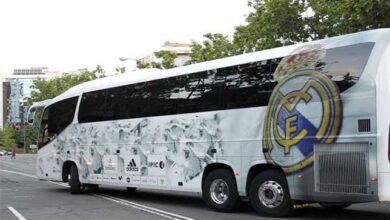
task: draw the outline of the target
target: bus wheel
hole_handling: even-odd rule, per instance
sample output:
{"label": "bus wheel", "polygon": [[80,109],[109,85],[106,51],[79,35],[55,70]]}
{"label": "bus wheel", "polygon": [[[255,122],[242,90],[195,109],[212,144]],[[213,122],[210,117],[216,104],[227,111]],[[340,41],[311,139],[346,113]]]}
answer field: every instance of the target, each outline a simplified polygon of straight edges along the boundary
{"label": "bus wheel", "polygon": [[319,203],[321,207],[331,210],[340,210],[348,207],[352,204],[350,203]]}
{"label": "bus wheel", "polygon": [[69,181],[70,189],[71,194],[80,194],[81,192],[81,184],[79,180],[78,171],[77,166],[74,164],[72,164],[70,170],[70,177]]}
{"label": "bus wheel", "polygon": [[135,192],[137,188],[135,187],[128,187],[126,188],[128,193],[134,193]]}
{"label": "bus wheel", "polygon": [[256,211],[262,215],[277,217],[282,217],[291,215],[294,211],[293,205],[292,201],[290,197],[286,179],[283,173],[279,171],[275,170],[267,170],[260,173],[254,178],[250,184],[249,192],[249,196],[250,202],[252,206]]}
{"label": "bus wheel", "polygon": [[209,173],[205,178],[203,186],[202,193],[203,199],[207,205],[216,211],[224,212],[228,212],[232,211],[237,208],[240,203],[240,199],[238,194],[235,180],[233,174],[227,170],[219,169],[220,170],[215,170]]}

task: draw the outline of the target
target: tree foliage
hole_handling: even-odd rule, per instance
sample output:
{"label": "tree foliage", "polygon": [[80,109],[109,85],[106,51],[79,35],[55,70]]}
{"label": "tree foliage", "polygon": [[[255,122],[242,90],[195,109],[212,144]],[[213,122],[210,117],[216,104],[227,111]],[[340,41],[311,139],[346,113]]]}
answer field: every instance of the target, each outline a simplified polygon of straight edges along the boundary
{"label": "tree foliage", "polygon": [[95,79],[99,78],[104,77],[104,71],[99,65],[95,70],[91,71],[85,71],[79,74],[73,74],[65,73],[60,77],[56,77],[52,79],[47,80],[41,79],[34,80],[32,87],[33,91],[32,90],[30,102],[36,102],[52,98],[64,92],[70,88],[76,85]]}
{"label": "tree foliage", "polygon": [[312,35],[314,39],[320,39],[326,37],[334,36],[368,30],[373,29],[390,27],[390,20],[388,16],[390,13],[390,1],[386,0],[340,0],[336,1],[330,0],[307,0],[306,4],[308,8],[310,7],[314,12],[313,16],[306,18],[306,23],[308,26],[308,32]]}
{"label": "tree foliage", "polygon": [[[191,58],[186,64],[192,64],[245,53],[251,52],[319,39],[373,29],[390,27],[390,21],[387,17],[390,13],[390,0],[248,0],[248,4],[251,9],[246,18],[246,23],[235,28],[232,40],[220,33],[209,33],[204,36],[205,40],[202,42],[192,42],[191,49]],[[155,68],[166,69],[175,67],[172,57],[156,52],[155,56],[161,58],[162,62],[155,62],[147,63],[137,62],[138,69],[149,68]]]}
{"label": "tree foliage", "polygon": [[116,66],[115,71],[117,74],[122,74],[126,72],[126,67],[117,67]]}
{"label": "tree foliage", "polygon": [[4,128],[2,136],[2,143],[4,147],[10,149],[14,147],[16,143],[14,138],[14,134],[13,129],[7,122],[4,126]]}
{"label": "tree foliage", "polygon": [[15,142],[16,146],[19,147],[19,148],[24,146],[28,147],[32,144],[36,144],[38,136],[38,128],[34,127],[30,125],[25,125],[25,127],[17,130],[13,130],[13,135]]}
{"label": "tree foliage", "polygon": [[158,60],[159,61],[153,61],[149,63],[145,63],[141,61],[137,61],[137,67],[138,69],[153,68],[164,69],[168,69],[176,67],[175,62],[176,57],[177,59],[177,55],[174,53],[170,51],[161,50],[161,51],[154,52],[154,54]]}
{"label": "tree foliage", "polygon": [[246,23],[235,28],[235,30],[232,41],[220,34],[209,34],[205,35],[206,40],[201,43],[193,42],[191,60],[189,63],[195,63],[224,57],[239,54],[261,50],[319,39],[373,29],[390,27],[390,21],[387,17],[390,13],[390,0],[314,0],[249,0],[248,4],[251,10],[246,19]]}
{"label": "tree foliage", "polygon": [[3,130],[0,129],[0,146],[3,146]]}
{"label": "tree foliage", "polygon": [[227,36],[217,33],[209,33],[204,35],[205,40],[202,43],[192,42],[191,49],[191,60],[187,64],[202,62],[230,56],[237,54],[237,49],[235,45],[229,40]]}
{"label": "tree foliage", "polygon": [[161,62],[161,67],[164,69],[168,69],[176,67],[175,62],[176,57],[177,59],[177,55],[174,53],[169,51],[165,51],[163,50],[154,53],[156,57],[162,59]]}
{"label": "tree foliage", "polygon": [[246,19],[247,24],[236,27],[233,43],[239,48],[241,53],[261,50],[276,47],[287,45],[307,40],[308,34],[305,30],[305,20],[302,15],[306,9],[304,2],[297,0],[250,0],[248,3],[252,10],[249,14]]}

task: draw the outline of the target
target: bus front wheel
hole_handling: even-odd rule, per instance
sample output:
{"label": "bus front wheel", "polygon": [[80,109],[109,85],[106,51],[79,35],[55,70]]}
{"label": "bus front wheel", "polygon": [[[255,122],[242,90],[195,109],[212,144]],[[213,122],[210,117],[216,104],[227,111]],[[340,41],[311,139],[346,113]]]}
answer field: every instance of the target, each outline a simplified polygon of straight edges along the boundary
{"label": "bus front wheel", "polygon": [[209,207],[216,211],[225,212],[229,212],[233,211],[237,208],[240,203],[240,199],[237,190],[235,179],[232,173],[227,170],[223,169],[218,169],[220,170],[215,170],[209,173],[205,178],[203,185],[202,195],[205,202]]}
{"label": "bus front wheel", "polygon": [[293,205],[292,201],[290,197],[286,179],[283,173],[277,170],[266,170],[256,175],[252,181],[250,185],[249,192],[249,196],[250,202],[253,208],[261,215],[277,217],[282,217],[291,215],[294,211]]}
{"label": "bus front wheel", "polygon": [[81,192],[81,184],[79,180],[78,170],[76,165],[74,164],[72,164],[70,170],[70,177],[69,181],[70,189],[71,194],[80,194]]}

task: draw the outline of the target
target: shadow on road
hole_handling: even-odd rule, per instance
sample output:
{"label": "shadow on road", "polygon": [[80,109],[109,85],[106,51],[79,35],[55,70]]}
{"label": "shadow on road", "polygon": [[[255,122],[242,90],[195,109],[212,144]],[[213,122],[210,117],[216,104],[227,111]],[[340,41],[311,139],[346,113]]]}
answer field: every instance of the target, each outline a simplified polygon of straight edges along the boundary
{"label": "shadow on road", "polygon": [[358,210],[352,205],[351,207],[343,210],[328,210],[318,207],[309,207],[297,210],[295,217],[301,219],[323,219],[342,220],[346,219],[361,220],[389,220],[390,218],[389,214],[378,212]]}
{"label": "shadow on road", "polygon": [[[116,197],[145,205],[147,205],[158,208],[173,207],[177,210],[181,210],[185,211],[187,208],[193,211],[208,212],[215,213],[206,207],[200,196],[192,195],[185,193],[177,192],[173,194],[162,191],[138,190],[131,193],[122,188],[104,188],[99,189],[98,191],[89,191],[84,194],[87,195],[92,193],[103,194]],[[342,210],[330,210],[324,209],[316,205],[312,205],[305,208],[297,209],[295,215],[286,219],[302,219],[306,220],[311,219],[322,219],[343,220],[347,219],[360,220],[390,220],[389,207],[384,205],[379,208],[370,208],[374,210],[368,210],[365,208],[365,204],[357,204],[349,207],[349,208]],[[261,219],[248,203],[243,203],[236,213],[219,213],[222,215],[228,215],[231,217],[235,215],[243,217],[243,214],[250,218],[256,217]],[[65,193],[69,193],[69,189],[66,188],[62,189],[51,189],[58,192]]]}

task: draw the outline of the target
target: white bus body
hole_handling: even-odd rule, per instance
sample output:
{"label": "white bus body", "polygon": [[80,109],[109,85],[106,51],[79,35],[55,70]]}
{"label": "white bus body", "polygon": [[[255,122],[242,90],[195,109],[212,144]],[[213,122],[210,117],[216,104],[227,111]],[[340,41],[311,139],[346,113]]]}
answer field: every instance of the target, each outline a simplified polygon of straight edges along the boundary
{"label": "white bus body", "polygon": [[[274,210],[282,213],[279,206],[290,207],[292,203],[283,200],[329,203],[336,202],[346,204],[358,202],[381,201],[390,201],[390,162],[389,139],[390,109],[390,29],[379,29],[268,50],[166,70],[153,70],[136,72],[99,79],[76,86],[49,101],[46,105],[41,127],[36,175],[41,179],[67,182],[72,165],[76,166],[81,184],[112,185],[131,187],[211,193],[208,203],[215,209],[225,211],[233,207],[222,206],[227,200],[235,197],[235,192],[240,197],[248,197],[254,207],[265,214],[278,215]],[[283,178],[264,177],[264,172],[270,174],[283,174]]]}

